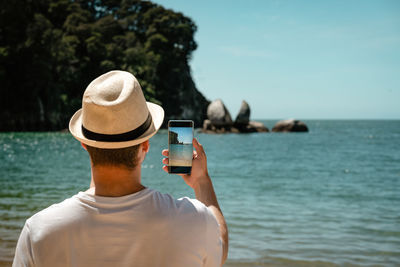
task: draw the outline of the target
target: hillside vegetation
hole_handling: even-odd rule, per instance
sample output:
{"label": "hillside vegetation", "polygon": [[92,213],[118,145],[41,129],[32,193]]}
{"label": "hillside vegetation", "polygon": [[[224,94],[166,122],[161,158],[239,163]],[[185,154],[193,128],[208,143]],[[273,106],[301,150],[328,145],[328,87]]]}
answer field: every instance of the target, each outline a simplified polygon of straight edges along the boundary
{"label": "hillside vegetation", "polygon": [[73,113],[80,108],[83,92],[88,84],[96,77],[110,70],[119,69],[129,71],[137,77],[148,100],[162,105],[166,112],[166,119],[175,118],[193,119],[198,127],[205,117],[208,101],[197,90],[192,79],[188,62],[197,45],[193,38],[197,27],[190,18],[151,2],[127,0],[93,0],[89,1],[72,0],[13,0],[0,3],[0,131],[41,130],[56,130],[67,128],[69,120]]}

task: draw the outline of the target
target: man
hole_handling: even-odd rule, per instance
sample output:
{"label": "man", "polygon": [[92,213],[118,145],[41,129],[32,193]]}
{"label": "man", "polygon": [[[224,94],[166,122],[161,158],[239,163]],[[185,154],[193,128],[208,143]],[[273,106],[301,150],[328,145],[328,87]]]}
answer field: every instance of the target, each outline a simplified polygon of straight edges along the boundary
{"label": "man", "polygon": [[[18,241],[13,266],[182,266],[220,266],[226,261],[228,246],[228,234],[225,220],[219,207],[207,169],[207,159],[202,147],[194,138],[193,143],[195,150],[191,175],[181,175],[184,180],[195,192],[196,199],[183,198],[176,200],[170,196],[145,187],[141,183],[141,165],[149,149],[149,140],[157,131],[163,122],[164,112],[160,106],[145,101],[140,85],[131,73],[120,71],[112,71],[95,79],[86,89],[83,97],[82,108],[72,116],[69,127],[70,131],[88,152],[91,160],[91,188],[72,197],[39,212],[27,220]],[[163,163],[168,165],[168,150],[163,150]],[[162,167],[167,172],[167,165]]]}

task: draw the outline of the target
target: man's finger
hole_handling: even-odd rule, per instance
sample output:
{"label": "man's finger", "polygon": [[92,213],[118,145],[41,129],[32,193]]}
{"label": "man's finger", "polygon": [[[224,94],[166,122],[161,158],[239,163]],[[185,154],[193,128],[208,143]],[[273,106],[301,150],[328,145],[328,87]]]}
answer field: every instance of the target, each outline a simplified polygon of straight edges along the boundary
{"label": "man's finger", "polygon": [[162,161],[163,164],[167,164],[168,166],[169,162],[169,159],[167,158],[163,158]]}
{"label": "man's finger", "polygon": [[163,156],[167,156],[168,157],[169,156],[169,152],[168,149],[164,149],[163,151],[162,149],[162,154]]}
{"label": "man's finger", "polygon": [[198,154],[204,154],[204,150],[202,146],[197,140],[196,138],[193,138],[193,145],[196,150]]}
{"label": "man's finger", "polygon": [[162,168],[164,171],[168,173],[168,166],[166,165],[165,164]]}

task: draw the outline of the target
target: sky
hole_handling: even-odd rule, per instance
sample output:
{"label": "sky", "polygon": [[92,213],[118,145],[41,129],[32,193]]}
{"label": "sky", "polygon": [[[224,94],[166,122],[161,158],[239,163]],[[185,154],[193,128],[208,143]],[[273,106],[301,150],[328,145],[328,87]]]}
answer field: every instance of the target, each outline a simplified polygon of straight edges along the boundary
{"label": "sky", "polygon": [[222,99],[234,119],[238,113],[242,100],[246,100],[250,106],[252,119],[400,119],[400,1],[370,0],[324,1],[244,0],[206,0],[198,1],[176,0],[157,0],[156,3],[190,17],[198,27],[195,37],[198,47],[194,52],[190,63],[192,75],[197,88],[208,100]]}
{"label": "sky", "polygon": [[174,132],[178,134],[177,139],[178,137],[178,141],[185,143],[185,144],[192,143],[193,137],[193,128],[191,127],[169,127],[169,130]]}

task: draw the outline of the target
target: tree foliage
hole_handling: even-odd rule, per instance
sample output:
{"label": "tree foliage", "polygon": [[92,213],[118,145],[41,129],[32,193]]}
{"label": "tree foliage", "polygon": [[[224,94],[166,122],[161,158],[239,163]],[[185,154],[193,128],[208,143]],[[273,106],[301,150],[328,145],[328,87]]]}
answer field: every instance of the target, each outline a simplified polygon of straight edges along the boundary
{"label": "tree foliage", "polygon": [[196,89],[190,76],[189,60],[197,45],[193,38],[196,26],[191,19],[183,15],[148,1],[122,0],[14,0],[0,2],[0,106],[0,130],[45,130],[66,128],[69,119],[74,112],[80,108],[83,91],[94,78],[110,70],[117,69],[125,70],[134,74],[141,84],[147,100],[162,104],[168,118],[179,118],[185,116],[200,122],[204,115],[207,101]]}

